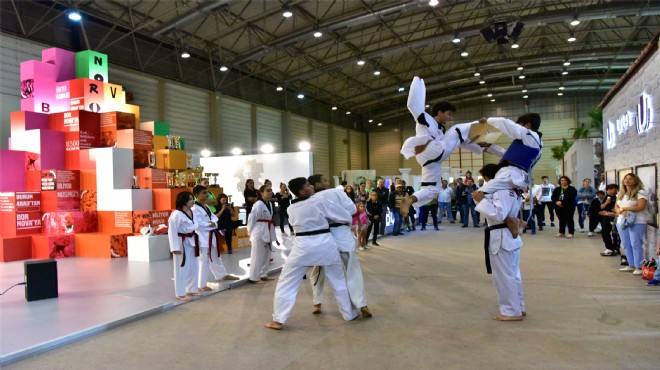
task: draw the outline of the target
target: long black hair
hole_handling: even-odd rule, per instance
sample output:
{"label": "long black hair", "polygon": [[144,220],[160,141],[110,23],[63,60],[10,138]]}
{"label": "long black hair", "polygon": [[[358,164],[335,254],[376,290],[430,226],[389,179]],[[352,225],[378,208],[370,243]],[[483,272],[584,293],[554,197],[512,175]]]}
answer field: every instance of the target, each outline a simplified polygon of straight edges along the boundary
{"label": "long black hair", "polygon": [[177,194],[177,196],[175,202],[176,208],[177,210],[181,210],[186,203],[188,203],[189,200],[193,199],[193,194],[187,191]]}

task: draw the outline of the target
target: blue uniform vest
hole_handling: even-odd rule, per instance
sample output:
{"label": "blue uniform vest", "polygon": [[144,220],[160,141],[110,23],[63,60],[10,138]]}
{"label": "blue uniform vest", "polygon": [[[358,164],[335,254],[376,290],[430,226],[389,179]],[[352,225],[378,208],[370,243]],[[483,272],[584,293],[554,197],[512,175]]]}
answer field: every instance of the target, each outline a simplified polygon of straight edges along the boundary
{"label": "blue uniform vest", "polygon": [[541,155],[541,149],[527,146],[520,140],[518,139],[513,141],[503,156],[500,164],[508,164],[520,168],[529,173],[540,157]]}

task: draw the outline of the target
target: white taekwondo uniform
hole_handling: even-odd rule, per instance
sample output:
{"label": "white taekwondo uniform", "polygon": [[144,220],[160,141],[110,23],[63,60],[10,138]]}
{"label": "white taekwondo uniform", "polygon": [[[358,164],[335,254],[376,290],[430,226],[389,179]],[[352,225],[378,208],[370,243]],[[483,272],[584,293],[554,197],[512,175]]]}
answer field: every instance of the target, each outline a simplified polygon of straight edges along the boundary
{"label": "white taekwondo uniform", "polygon": [[175,295],[182,298],[187,293],[198,293],[198,279],[196,255],[199,255],[198,235],[194,232],[198,227],[194,214],[190,217],[184,212],[180,210],[174,210],[168,220],[168,236],[171,252],[180,251],[183,253],[173,255]]}
{"label": "white taekwondo uniform", "polygon": [[213,273],[215,280],[219,280],[228,275],[220,256],[221,247],[220,244],[222,239],[220,231],[217,228],[218,219],[205,204],[196,203],[192,208],[194,216],[198,223],[198,227],[196,231],[199,237],[200,254],[198,262],[199,269],[198,276],[198,286],[201,288],[207,285],[210,270]]}
{"label": "white taekwondo uniform", "polygon": [[[528,129],[508,119],[499,117],[488,118],[488,123],[516,141],[520,142],[526,147],[538,150],[538,153],[535,158],[526,158],[531,164],[529,171],[520,167],[513,165],[509,165],[500,169],[494,179],[485,184],[480,190],[484,193],[493,193],[498,190],[507,190],[512,188],[523,189],[530,186],[531,176],[529,172],[540,158],[543,145],[538,133]],[[500,147],[493,145],[489,148],[489,152],[505,159],[512,149],[513,143],[506,152]]]}
{"label": "white taekwondo uniform", "polygon": [[251,213],[248,218],[247,226],[251,244],[251,256],[249,278],[252,281],[258,281],[262,278],[267,278],[268,268],[272,251],[271,246],[271,242],[277,242],[276,232],[272,221],[273,215],[272,203],[259,200],[254,203]]}
{"label": "white taekwondo uniform", "polygon": [[[367,306],[366,296],[363,277],[356,250],[357,244],[357,240],[349,225],[334,224],[330,226],[330,231],[337,245],[344,267],[349,294],[353,306],[358,309]],[[352,215],[357,212],[355,204],[347,195],[345,192],[337,189],[326,189],[316,193],[313,197],[321,197],[334,203],[343,208]],[[314,305],[323,303],[323,292],[325,277],[322,267],[315,266],[308,275],[311,284],[313,289],[313,301]]]}
{"label": "white taekwondo uniform", "polygon": [[498,296],[501,315],[510,316],[521,316],[526,311],[523,288],[520,270],[520,249],[523,244],[520,236],[514,239],[504,223],[506,216],[516,217],[521,207],[522,197],[513,189],[495,191],[491,197],[486,197],[476,206],[475,210],[485,217],[489,226],[485,230],[489,261],[492,266],[492,277],[495,284]]}
{"label": "white taekwondo uniform", "polygon": [[358,315],[356,310],[352,307],[345,278],[342,261],[334,239],[329,229],[329,224],[334,223],[350,224],[353,216],[346,210],[322,197],[301,197],[295,199],[288,209],[289,221],[295,232],[290,253],[282,269],[275,292],[273,320],[283,324],[288,318],[294,305],[297,293],[304,276],[311,266],[323,266],[327,280],[332,288],[343,318],[348,321],[355,319]]}

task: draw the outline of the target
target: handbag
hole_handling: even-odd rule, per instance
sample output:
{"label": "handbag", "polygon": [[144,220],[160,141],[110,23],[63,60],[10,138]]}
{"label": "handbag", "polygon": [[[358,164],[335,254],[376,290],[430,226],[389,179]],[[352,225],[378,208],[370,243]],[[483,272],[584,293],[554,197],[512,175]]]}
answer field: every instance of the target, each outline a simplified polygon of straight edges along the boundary
{"label": "handbag", "polygon": [[653,259],[649,261],[642,261],[642,278],[645,280],[652,280],[656,271],[657,267],[657,262]]}

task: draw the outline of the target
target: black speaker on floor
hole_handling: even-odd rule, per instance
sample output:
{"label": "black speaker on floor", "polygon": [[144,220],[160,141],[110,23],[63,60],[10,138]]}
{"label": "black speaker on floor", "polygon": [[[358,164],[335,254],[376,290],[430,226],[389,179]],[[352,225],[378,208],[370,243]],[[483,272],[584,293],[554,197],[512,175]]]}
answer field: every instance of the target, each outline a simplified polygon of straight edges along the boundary
{"label": "black speaker on floor", "polygon": [[48,260],[32,261],[26,261],[24,264],[25,279],[26,283],[25,290],[25,296],[27,301],[33,301],[58,297],[58,290],[57,267],[56,262],[53,258]]}

